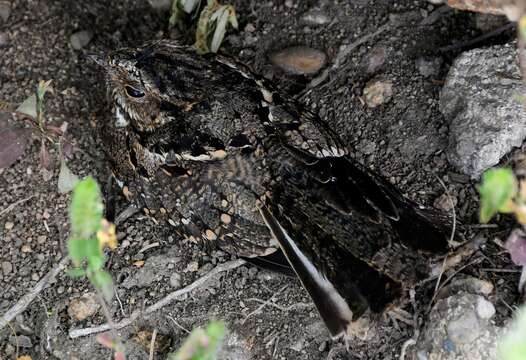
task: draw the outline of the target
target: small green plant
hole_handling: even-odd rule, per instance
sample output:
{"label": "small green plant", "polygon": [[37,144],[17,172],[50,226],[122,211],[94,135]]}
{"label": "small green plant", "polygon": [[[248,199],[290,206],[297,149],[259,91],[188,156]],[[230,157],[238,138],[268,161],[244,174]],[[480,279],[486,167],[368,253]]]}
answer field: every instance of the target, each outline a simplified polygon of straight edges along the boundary
{"label": "small green plant", "polygon": [[[216,0],[208,0],[206,5],[201,11],[197,25],[195,46],[198,53],[202,54],[212,52],[217,52],[224,38],[228,25],[230,25],[235,29],[239,28],[234,7],[231,5],[222,5]],[[185,18],[189,15],[195,14],[200,10],[201,0],[173,0],[172,7],[172,13],[169,21],[170,27],[177,26],[182,29]]]}
{"label": "small green plant", "polygon": [[221,322],[213,321],[205,329],[199,328],[194,329],[178,351],[175,353],[169,354],[168,360],[213,360],[217,359],[217,354],[220,348],[225,332],[225,325]]}
{"label": "small green plant", "polygon": [[[96,290],[104,313],[109,323],[113,323],[105,301],[111,300],[114,292],[112,276],[104,268],[106,258],[103,250],[107,247],[115,249],[117,245],[115,226],[103,218],[103,206],[100,188],[95,180],[90,176],[77,183],[74,189],[70,210],[71,233],[68,242],[68,252],[75,268],[68,270],[69,275],[73,277],[87,277]],[[111,337],[107,334],[100,335],[98,339],[101,344],[115,350],[115,360],[125,359],[123,346],[114,331]]]}
{"label": "small green plant", "polygon": [[[526,221],[526,182],[518,180],[511,169],[503,168],[497,168],[486,171],[482,177],[482,183],[478,188],[480,195],[481,204],[480,213],[480,222],[485,223],[498,213],[514,214],[521,227],[512,231],[507,240],[505,246],[509,253],[513,262],[522,267],[518,288],[520,292],[524,294],[526,279],[526,237],[525,233]],[[499,347],[502,360],[526,360],[526,306],[520,312],[514,326],[502,341]]]}
{"label": "small green plant", "polygon": [[[45,122],[44,99],[47,93],[52,93],[51,80],[39,82],[35,93],[27,98],[19,105],[14,104],[0,100],[0,120],[7,114],[15,114],[14,119],[21,124],[11,127],[0,121],[0,168],[8,167],[22,157],[30,143],[33,136],[40,140],[39,165],[44,180],[49,180],[53,177],[52,164],[52,158],[48,149],[49,144],[57,147],[61,165],[59,175],[59,191],[63,193],[71,191],[78,178],[71,172],[65,163],[65,159],[72,151],[72,144],[65,138],[68,124],[64,122],[58,127]],[[24,123],[30,125],[21,127]]]}

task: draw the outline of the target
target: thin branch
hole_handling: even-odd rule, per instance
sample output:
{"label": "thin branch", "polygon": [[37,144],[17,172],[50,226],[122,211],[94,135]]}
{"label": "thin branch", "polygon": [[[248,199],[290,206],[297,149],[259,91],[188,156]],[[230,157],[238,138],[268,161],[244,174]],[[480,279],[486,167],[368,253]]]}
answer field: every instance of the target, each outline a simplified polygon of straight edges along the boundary
{"label": "thin branch", "polygon": [[154,354],[155,344],[157,333],[157,328],[155,328],[152,335],[151,340],[149,354],[149,360],[153,360],[154,358]]}
{"label": "thin branch", "polygon": [[0,217],[1,217],[11,211],[17,206],[35,197],[35,195],[32,195],[28,197],[17,201],[15,203],[11,204],[1,211],[0,212]]}
{"label": "thin branch", "polygon": [[54,281],[57,275],[64,270],[69,261],[69,257],[65,257],[52,269],[27,293],[14,305],[6,312],[2,316],[0,319],[0,330],[2,329],[17,316],[23,312],[31,303],[50,283]]}
{"label": "thin branch", "polygon": [[[132,324],[136,320],[142,316],[153,313],[174,301],[181,296],[188,293],[201,286],[211,278],[222,272],[224,272],[236,268],[245,264],[246,263],[243,259],[238,259],[218,265],[212,270],[189,285],[170,293],[165,297],[159,301],[148,307],[144,311],[136,310],[127,318],[125,318],[113,325],[116,330],[121,329]],[[79,337],[86,336],[106,331],[110,329],[110,325],[106,323],[95,327],[78,329],[73,329],[69,331],[69,337],[73,339]]]}

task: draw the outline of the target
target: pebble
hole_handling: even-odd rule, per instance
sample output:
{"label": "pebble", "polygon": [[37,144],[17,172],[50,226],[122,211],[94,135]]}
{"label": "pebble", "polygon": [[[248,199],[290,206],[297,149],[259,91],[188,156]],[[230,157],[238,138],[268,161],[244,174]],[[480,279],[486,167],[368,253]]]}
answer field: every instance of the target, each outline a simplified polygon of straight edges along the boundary
{"label": "pebble", "polygon": [[456,205],[457,205],[458,201],[456,197],[452,195],[448,197],[448,194],[444,193],[439,197],[435,200],[434,205],[435,207],[443,210],[447,212],[451,211]]}
{"label": "pebble", "polygon": [[45,235],[39,235],[37,238],[37,243],[40,244],[44,244],[46,242],[47,238],[47,236]]}
{"label": "pebble", "polygon": [[178,289],[181,287],[182,283],[182,278],[180,274],[175,272],[170,276],[170,277],[169,281],[171,286],[176,289]]}
{"label": "pebble", "polygon": [[273,53],[269,56],[270,60],[273,64],[289,74],[298,75],[311,75],[315,74],[325,65],[327,56],[322,51],[312,48],[304,46],[297,46],[284,49]]}
{"label": "pebble", "polygon": [[365,64],[366,71],[371,74],[375,73],[385,64],[388,54],[388,49],[384,46],[378,46],[372,50],[364,60]]}
{"label": "pebble", "polygon": [[4,228],[7,230],[11,230],[14,226],[14,223],[12,222],[7,222],[4,224]]}
{"label": "pebble", "polygon": [[21,251],[24,253],[28,253],[32,251],[31,247],[28,245],[26,244],[21,247]]}
{"label": "pebble", "polygon": [[72,34],[70,38],[70,43],[74,50],[80,50],[90,43],[93,37],[93,33],[91,31],[87,30],[82,30]]}
{"label": "pebble", "polygon": [[7,261],[3,261],[1,267],[2,265],[2,271],[4,275],[7,275],[11,273],[13,269],[13,265],[11,263]]}
{"label": "pebble", "polygon": [[311,9],[302,16],[300,20],[303,24],[311,26],[317,26],[324,25],[329,23],[331,19],[330,20],[329,16],[319,9]]}
{"label": "pebble", "polygon": [[9,1],[0,1],[0,18],[1,22],[7,22],[8,18],[10,17],[11,11],[11,5]]}
{"label": "pebble", "polygon": [[484,319],[489,319],[495,315],[496,311],[496,310],[494,306],[491,302],[480,296],[477,299],[476,307],[476,311],[479,318]]}
{"label": "pebble", "polygon": [[371,108],[373,108],[387,102],[391,99],[392,95],[392,84],[390,81],[376,80],[370,80],[366,85],[363,92],[365,99],[366,104]]}
{"label": "pebble", "polygon": [[293,1],[291,0],[286,0],[285,2],[285,6],[288,8],[292,8],[293,6]]}
{"label": "pebble", "polygon": [[0,32],[0,47],[6,46],[8,43],[9,38],[7,33],[3,32]]}
{"label": "pebble", "polygon": [[89,293],[79,297],[75,298],[70,301],[67,312],[70,317],[79,321],[85,320],[87,318],[94,315],[99,310],[100,306],[96,299],[95,294]]}
{"label": "pebble", "polygon": [[254,32],[256,30],[255,26],[251,23],[249,23],[245,26],[244,30],[247,32]]}

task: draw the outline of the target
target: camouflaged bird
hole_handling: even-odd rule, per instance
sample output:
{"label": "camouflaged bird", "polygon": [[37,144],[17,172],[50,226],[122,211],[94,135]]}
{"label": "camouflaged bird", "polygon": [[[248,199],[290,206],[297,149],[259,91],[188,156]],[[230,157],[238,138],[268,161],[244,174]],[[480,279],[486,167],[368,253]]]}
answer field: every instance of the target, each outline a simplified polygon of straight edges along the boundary
{"label": "camouflaged bird", "polygon": [[309,294],[333,337],[349,333],[356,321],[381,313],[398,299],[405,288],[429,276],[431,254],[447,253],[450,228],[447,218],[433,211],[424,209],[407,199],[390,183],[353,160],[340,137],[315,114],[277,92],[273,86],[241,64],[221,55],[199,56],[190,48],[171,42],[156,42],[137,49],[122,49],[93,59],[106,69],[113,119],[101,124],[101,136],[115,176],[122,185],[125,195],[152,216],[167,220],[179,234],[193,241],[204,240],[213,246],[245,258],[259,266],[296,275]]}

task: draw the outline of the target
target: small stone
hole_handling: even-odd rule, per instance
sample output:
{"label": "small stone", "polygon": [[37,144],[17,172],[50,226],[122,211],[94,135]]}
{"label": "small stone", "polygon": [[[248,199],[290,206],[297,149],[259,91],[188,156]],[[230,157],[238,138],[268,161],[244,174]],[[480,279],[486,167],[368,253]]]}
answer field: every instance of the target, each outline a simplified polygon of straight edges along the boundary
{"label": "small stone", "polygon": [[99,303],[96,300],[95,294],[89,293],[80,297],[72,299],[68,306],[68,313],[71,318],[80,321],[84,320],[87,318],[96,314],[100,307]]}
{"label": "small stone", "polygon": [[227,214],[222,214],[220,218],[223,223],[228,224],[231,222],[231,216]]}
{"label": "small stone", "polygon": [[211,230],[209,229],[205,231],[205,236],[208,240],[212,241],[217,239],[217,235]]}
{"label": "small stone", "polygon": [[326,63],[326,55],[321,51],[313,48],[302,46],[297,46],[288,48],[275,52],[269,56],[271,62],[276,66],[288,73],[295,75],[312,75],[317,73]]}
{"label": "small stone", "polygon": [[423,58],[418,58],[415,62],[416,67],[421,75],[427,78],[431,77],[435,77],[439,75],[441,67],[443,62],[442,58],[438,57],[431,58],[427,58],[421,57]]}
{"label": "small stone", "polygon": [[293,6],[293,1],[291,0],[286,0],[285,2],[285,6],[289,8],[292,8]]}
{"label": "small stone", "polygon": [[319,9],[311,9],[302,16],[300,20],[303,24],[311,26],[315,26],[324,25],[329,23],[331,19],[324,12]]}
{"label": "small stone", "polygon": [[0,32],[0,48],[6,46],[8,43],[9,38],[7,33],[3,32]]}
{"label": "small stone", "polygon": [[171,9],[172,1],[173,0],[148,0],[148,2],[152,8],[158,11],[167,11]]}
{"label": "small stone", "polygon": [[479,321],[475,313],[467,309],[465,313],[455,320],[450,322],[447,326],[447,332],[450,339],[456,344],[466,344],[472,342],[479,337],[481,329]]}
{"label": "small stone", "polygon": [[199,265],[197,261],[193,261],[189,263],[188,262],[187,268],[186,266],[185,272],[197,272],[198,268],[199,270]]}
{"label": "small stone", "polygon": [[7,261],[3,261],[1,267],[2,265],[2,271],[4,275],[7,275],[11,273],[13,269],[13,265],[11,263]]}
{"label": "small stone", "polygon": [[182,278],[180,274],[175,272],[170,276],[170,277],[169,281],[171,286],[176,289],[178,289],[181,287],[182,283]]}
{"label": "small stone", "polygon": [[444,193],[439,197],[435,200],[434,205],[436,208],[441,209],[447,212],[451,211],[457,204],[458,200],[455,196],[448,196],[448,194]]}
{"label": "small stone", "polygon": [[7,222],[4,224],[4,228],[7,230],[9,230],[13,229],[14,225],[14,223],[12,222]]}
{"label": "small stone", "polygon": [[376,149],[376,143],[373,141],[369,141],[371,140],[363,139],[359,144],[358,150],[364,154],[366,155],[370,155],[374,153]]}
{"label": "small stone", "polygon": [[7,22],[8,18],[10,17],[11,11],[11,5],[9,1],[0,1],[0,18],[1,22]]}
{"label": "small stone", "polygon": [[21,251],[24,253],[28,253],[32,251],[31,247],[29,245],[25,244],[21,247]]}
{"label": "small stone", "polygon": [[371,74],[375,73],[385,64],[388,54],[388,49],[384,46],[378,46],[371,51],[364,59],[363,65],[364,64],[367,72]]}
{"label": "small stone", "polygon": [[494,306],[491,302],[480,296],[477,299],[476,310],[478,317],[482,319],[489,319],[495,315],[496,311],[495,307]]}
{"label": "small stone", "polygon": [[9,342],[13,345],[24,348],[32,348],[33,346],[31,339],[27,336],[23,335],[19,335],[17,336],[11,335],[9,338]]}
{"label": "small stone", "polygon": [[255,26],[251,23],[249,23],[245,26],[244,30],[247,32],[254,32],[256,30]]}
{"label": "small stone", "polygon": [[74,50],[80,50],[90,43],[93,37],[93,33],[91,31],[87,30],[83,30],[75,33],[71,35],[70,39],[70,43]]}
{"label": "small stone", "polygon": [[37,243],[40,244],[44,244],[46,242],[47,238],[47,236],[45,235],[39,235],[37,238]]}
{"label": "small stone", "polygon": [[365,99],[365,101],[369,107],[373,108],[387,102],[391,99],[392,95],[392,84],[390,81],[376,80],[370,80],[366,85],[363,92]]}

